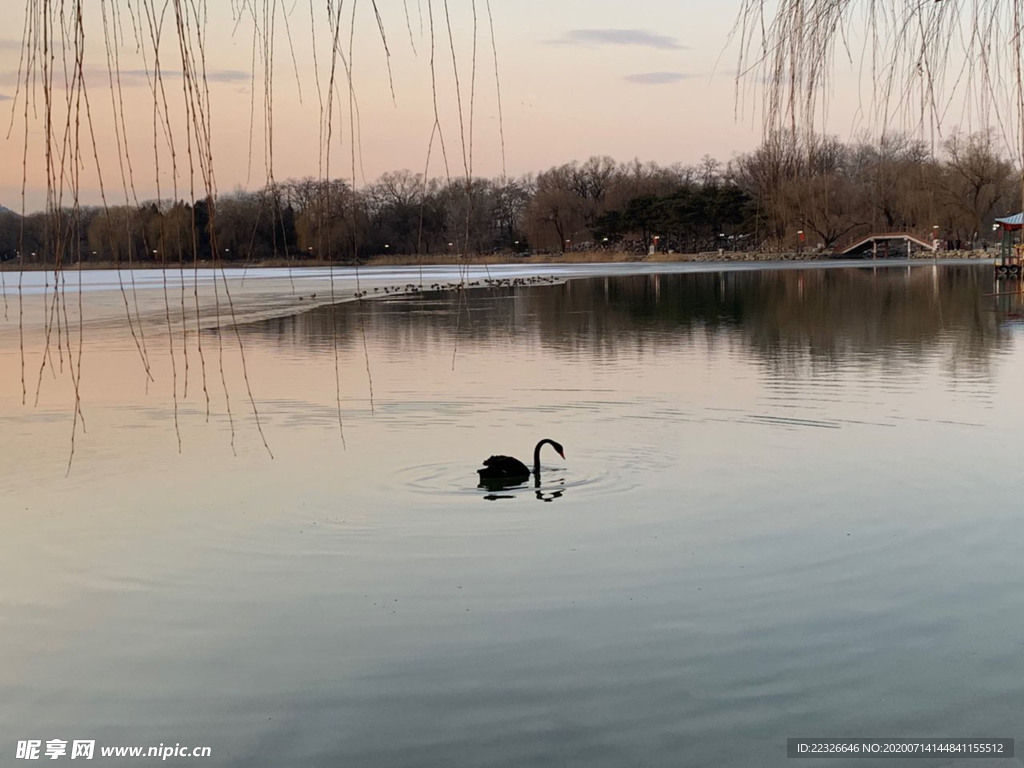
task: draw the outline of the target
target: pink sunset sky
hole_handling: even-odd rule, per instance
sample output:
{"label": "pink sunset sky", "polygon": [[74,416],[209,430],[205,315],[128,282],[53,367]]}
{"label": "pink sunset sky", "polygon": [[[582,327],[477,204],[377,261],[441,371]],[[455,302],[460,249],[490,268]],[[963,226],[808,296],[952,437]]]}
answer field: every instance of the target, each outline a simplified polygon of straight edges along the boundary
{"label": "pink sunset sky", "polygon": [[[434,121],[430,68],[432,11],[438,111],[451,175],[462,175],[471,158],[471,173],[481,176],[520,175],[593,155],[609,155],[616,159],[692,164],[708,154],[723,162],[757,145],[762,129],[752,96],[737,98],[735,83],[738,49],[728,41],[737,7],[703,0],[491,0],[504,135],[503,153],[487,0],[449,0],[448,7],[459,77],[456,87],[443,0],[378,1],[387,40],[388,58],[369,2],[344,5],[342,46],[347,59],[350,27],[358,127],[354,180],[358,187],[393,169],[424,170]],[[99,204],[101,179],[109,204],[163,197],[189,198],[191,186],[182,117],[182,69],[172,17],[165,15],[159,48],[174,136],[175,173],[164,128],[154,129],[153,95],[146,71],[154,65],[148,18],[141,20],[144,42],[140,48],[127,10],[121,10],[122,43],[117,47],[134,193],[126,194],[128,171],[119,160],[100,5],[88,4],[97,13],[87,19],[84,69],[96,141],[97,162],[86,125],[81,128],[80,184],[82,204]],[[265,134],[263,62],[253,54],[253,25],[247,9],[238,17],[240,2],[207,2],[206,63],[212,106],[212,141],[217,190],[260,187],[269,176]],[[275,18],[272,175],[277,179],[323,175],[326,159],[320,114],[330,66],[330,29],[322,10],[312,24],[309,4],[279,5]],[[0,34],[0,204],[15,210],[37,210],[45,204],[44,134],[40,93],[30,93],[27,156],[25,164],[25,91],[18,92],[22,20],[18,15]],[[347,85],[340,73],[328,175],[353,180]],[[839,134],[856,130],[858,96],[855,76],[846,76],[849,98],[841,98],[845,77],[840,73],[833,98]],[[429,176],[445,176],[445,166],[436,141],[427,168]],[[477,19],[475,87],[471,88],[474,7]],[[24,207],[21,199],[23,164],[26,178]]]}

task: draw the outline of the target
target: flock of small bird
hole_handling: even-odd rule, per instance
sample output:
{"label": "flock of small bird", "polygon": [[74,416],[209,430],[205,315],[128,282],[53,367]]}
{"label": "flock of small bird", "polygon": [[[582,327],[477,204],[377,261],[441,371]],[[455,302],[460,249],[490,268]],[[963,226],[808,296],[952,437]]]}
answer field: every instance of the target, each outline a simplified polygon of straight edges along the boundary
{"label": "flock of small bird", "polygon": [[[429,290],[436,291],[461,291],[471,288],[504,288],[557,283],[559,278],[547,276],[533,276],[529,277],[505,278],[490,278],[468,282],[431,283]],[[425,287],[413,283],[409,283],[404,286],[395,286],[373,287],[372,294],[414,294],[427,291]],[[370,295],[371,291],[367,290],[353,292],[353,297],[358,299]],[[316,294],[312,294],[311,298],[315,298]]]}

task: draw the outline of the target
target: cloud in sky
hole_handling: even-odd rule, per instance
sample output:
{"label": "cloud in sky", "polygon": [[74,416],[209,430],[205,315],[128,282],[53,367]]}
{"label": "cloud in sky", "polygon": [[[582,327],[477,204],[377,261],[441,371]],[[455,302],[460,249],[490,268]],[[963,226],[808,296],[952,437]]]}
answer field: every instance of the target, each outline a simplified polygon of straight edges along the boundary
{"label": "cloud in sky", "polygon": [[[251,73],[240,70],[221,69],[223,70],[207,70],[206,79],[208,83],[243,83],[248,84],[251,80]],[[149,81],[146,69],[129,69],[120,71],[119,76],[121,87],[134,87],[147,86]],[[91,69],[85,69],[85,81],[92,88],[106,86],[110,81],[110,75],[106,69]],[[0,72],[0,85],[15,85],[19,83],[19,77],[16,71]],[[164,79],[179,79],[183,76],[181,70],[162,70],[161,74]],[[21,82],[25,78],[23,73],[21,78]]]}
{"label": "cloud in sky", "polygon": [[617,28],[608,28],[604,29],[575,29],[567,31],[562,37],[553,41],[556,45],[608,45],[635,46],[666,50],[682,50],[687,49],[674,38],[639,29]]}
{"label": "cloud in sky", "polygon": [[692,76],[684,73],[659,71],[655,72],[640,73],[625,75],[623,79],[631,83],[649,85],[661,85],[678,83],[688,79]]}
{"label": "cloud in sky", "polygon": [[[207,70],[206,75],[207,82],[220,82],[225,83],[250,82],[252,74],[239,70],[228,70]],[[131,70],[121,70],[120,74],[123,84],[126,79],[139,80],[145,83],[149,74],[146,69],[133,69]],[[162,70],[161,74],[163,78],[181,78],[183,73],[178,70]]]}

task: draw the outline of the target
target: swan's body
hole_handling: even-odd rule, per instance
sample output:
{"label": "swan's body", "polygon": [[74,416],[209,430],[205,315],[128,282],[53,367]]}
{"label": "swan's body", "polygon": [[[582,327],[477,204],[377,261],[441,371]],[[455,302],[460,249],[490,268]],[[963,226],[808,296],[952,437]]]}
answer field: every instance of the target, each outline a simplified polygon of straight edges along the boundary
{"label": "swan's body", "polygon": [[[484,467],[477,470],[481,481],[520,481],[528,479],[531,473],[530,468],[522,462],[514,457],[499,455],[493,455],[483,461]],[[544,439],[537,443],[534,452],[534,463],[533,474],[539,478],[540,474],[540,450],[543,445],[550,444],[564,460],[565,456],[562,446],[554,440]]]}
{"label": "swan's body", "polygon": [[524,463],[513,457],[501,455],[493,455],[484,461],[484,467],[477,470],[482,479],[496,479],[529,478],[530,470]]}

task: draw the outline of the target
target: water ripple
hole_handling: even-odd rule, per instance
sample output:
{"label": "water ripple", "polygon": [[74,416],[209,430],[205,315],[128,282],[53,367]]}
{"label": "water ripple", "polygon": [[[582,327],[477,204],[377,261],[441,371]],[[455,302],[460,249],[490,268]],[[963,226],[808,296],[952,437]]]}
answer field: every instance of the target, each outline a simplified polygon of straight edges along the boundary
{"label": "water ripple", "polygon": [[577,464],[571,467],[543,467],[539,485],[532,479],[504,488],[487,488],[479,486],[475,468],[448,462],[433,462],[398,469],[394,478],[395,482],[415,493],[450,500],[477,498],[492,500],[500,499],[533,498],[548,501],[560,498],[570,493],[576,498],[582,495],[597,496],[626,493],[638,487],[638,481],[632,480],[612,462],[611,468],[595,469]]}

